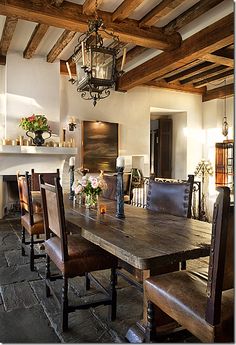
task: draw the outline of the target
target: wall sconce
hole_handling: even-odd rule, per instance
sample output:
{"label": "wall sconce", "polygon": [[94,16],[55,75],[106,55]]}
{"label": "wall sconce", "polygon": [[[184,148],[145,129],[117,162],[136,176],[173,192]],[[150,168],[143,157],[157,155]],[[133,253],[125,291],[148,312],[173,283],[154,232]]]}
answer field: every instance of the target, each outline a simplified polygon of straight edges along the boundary
{"label": "wall sconce", "polygon": [[74,131],[75,127],[76,129],[76,125],[75,118],[74,117],[71,117],[68,122],[69,131]]}

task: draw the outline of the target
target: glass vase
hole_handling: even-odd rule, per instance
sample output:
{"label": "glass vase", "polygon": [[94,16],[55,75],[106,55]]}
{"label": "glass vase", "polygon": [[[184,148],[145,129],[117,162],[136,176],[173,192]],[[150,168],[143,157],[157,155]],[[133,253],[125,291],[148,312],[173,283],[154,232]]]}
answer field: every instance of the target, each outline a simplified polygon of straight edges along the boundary
{"label": "glass vase", "polygon": [[91,207],[95,208],[97,207],[98,197],[97,195],[89,194],[88,193],[85,197],[85,207],[87,208],[91,208]]}

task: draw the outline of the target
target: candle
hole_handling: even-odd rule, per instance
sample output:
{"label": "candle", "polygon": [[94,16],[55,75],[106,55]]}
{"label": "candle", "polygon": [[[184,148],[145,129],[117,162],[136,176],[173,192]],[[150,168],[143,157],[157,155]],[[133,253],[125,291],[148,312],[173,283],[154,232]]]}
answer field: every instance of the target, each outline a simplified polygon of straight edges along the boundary
{"label": "candle", "polygon": [[66,138],[66,130],[67,129],[63,128],[63,134],[62,141],[65,142]]}
{"label": "candle", "polygon": [[120,157],[117,157],[116,163],[116,167],[124,167],[124,157],[118,156]]}
{"label": "candle", "polygon": [[85,52],[84,41],[82,41],[81,44],[82,54],[82,58],[83,66],[85,66]]}
{"label": "candle", "polygon": [[72,76],[69,63],[67,62],[66,61],[66,66],[69,74],[69,78],[72,79]]}
{"label": "candle", "polygon": [[100,212],[101,214],[105,214],[106,212],[106,205],[102,204],[101,206],[100,204]]}
{"label": "candle", "polygon": [[69,162],[69,166],[75,166],[75,157],[70,157]]}
{"label": "candle", "polygon": [[126,50],[127,52],[126,46],[123,51],[123,54],[121,66],[121,70],[122,72],[125,64],[126,56]]}

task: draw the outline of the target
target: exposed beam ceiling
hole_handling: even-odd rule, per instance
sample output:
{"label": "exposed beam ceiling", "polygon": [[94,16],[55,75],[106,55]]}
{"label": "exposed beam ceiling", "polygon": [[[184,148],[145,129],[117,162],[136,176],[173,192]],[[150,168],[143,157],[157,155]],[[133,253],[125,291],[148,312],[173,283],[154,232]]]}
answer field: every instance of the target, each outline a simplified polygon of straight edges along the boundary
{"label": "exposed beam ceiling", "polygon": [[59,38],[47,56],[47,62],[54,62],[55,60],[67,45],[74,37],[76,34],[76,32],[65,30],[61,36]]}
{"label": "exposed beam ceiling", "polygon": [[10,17],[12,16],[8,17],[7,16],[3,30],[2,37],[0,43],[0,55],[6,55],[9,47],[15,30],[18,20],[16,17]]}
{"label": "exposed beam ceiling", "polygon": [[231,67],[232,69],[234,66],[234,60],[230,58],[220,56],[213,54],[205,54],[201,59],[203,60],[212,62],[220,64]]}
{"label": "exposed beam ceiling", "polygon": [[208,77],[197,82],[195,82],[193,83],[194,87],[201,87],[208,84],[212,82],[218,82],[225,79],[230,76],[233,76],[234,72],[234,70],[232,69],[230,69],[226,71],[221,73],[216,74],[210,77]]}
{"label": "exposed beam ceiling", "polygon": [[181,47],[172,52],[164,52],[124,74],[120,79],[118,89],[124,91],[136,86],[147,82],[165,74],[175,69],[185,65],[197,59],[199,59],[207,53],[213,52],[228,45],[233,43],[234,39],[234,14],[231,14],[218,21],[183,41]]}
{"label": "exposed beam ceiling", "polygon": [[215,99],[220,98],[229,97],[234,95],[234,84],[230,84],[210,90],[207,91],[203,94],[202,98],[203,103],[204,102]]}
{"label": "exposed beam ceiling", "polygon": [[112,17],[112,21],[116,21],[119,22],[127,18],[144,0],[124,0],[117,9],[113,12]]}
{"label": "exposed beam ceiling", "polygon": [[96,4],[98,9],[98,7],[99,7],[102,2],[102,0],[85,0],[84,4],[83,5],[83,13],[87,15],[91,15],[94,14],[94,13],[96,9]]}
{"label": "exposed beam ceiling", "polygon": [[205,93],[205,88],[194,88],[193,86],[185,85],[184,86],[176,83],[168,83],[164,81],[150,81],[144,84],[145,85],[162,88],[178,91],[190,93],[199,94],[203,94],[204,91]]}
{"label": "exposed beam ceiling", "polygon": [[44,24],[38,24],[35,28],[33,32],[25,50],[24,49],[23,57],[28,59],[32,58],[32,57],[36,51],[40,43],[48,30],[49,26]]}

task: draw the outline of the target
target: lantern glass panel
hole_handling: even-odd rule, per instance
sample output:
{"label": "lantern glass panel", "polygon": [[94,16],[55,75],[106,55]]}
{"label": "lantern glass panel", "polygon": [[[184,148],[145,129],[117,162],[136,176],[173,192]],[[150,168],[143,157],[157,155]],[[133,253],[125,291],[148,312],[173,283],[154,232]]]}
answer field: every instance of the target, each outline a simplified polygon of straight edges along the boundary
{"label": "lantern glass panel", "polygon": [[109,52],[92,50],[91,53],[91,64],[92,68],[91,69],[92,73],[92,77],[94,78],[106,80],[112,80],[113,78],[113,70],[114,56],[113,54]]}

